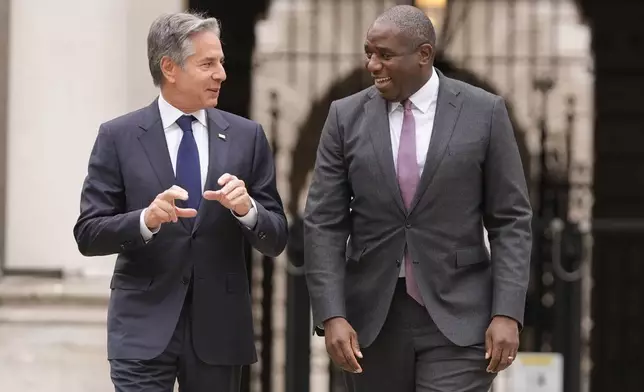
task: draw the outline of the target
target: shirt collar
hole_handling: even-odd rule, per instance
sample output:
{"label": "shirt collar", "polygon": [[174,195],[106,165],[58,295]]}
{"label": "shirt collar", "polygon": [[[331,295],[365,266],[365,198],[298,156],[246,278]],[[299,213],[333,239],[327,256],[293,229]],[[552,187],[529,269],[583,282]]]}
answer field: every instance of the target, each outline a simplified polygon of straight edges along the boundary
{"label": "shirt collar", "polygon": [[[169,103],[163,98],[162,94],[159,94],[158,103],[161,118],[164,130],[166,130],[175,123],[177,119],[186,114],[181,111],[173,106]],[[188,114],[193,116],[206,128],[206,111],[202,109],[195,112]]]}
{"label": "shirt collar", "polygon": [[[428,81],[415,93],[409,98],[413,105],[415,107],[423,113],[426,113],[430,108],[432,101],[436,100],[438,94],[439,82],[439,78],[435,69],[432,67],[432,75]],[[399,102],[394,102],[390,104],[389,112],[390,113],[397,109],[402,104]]]}

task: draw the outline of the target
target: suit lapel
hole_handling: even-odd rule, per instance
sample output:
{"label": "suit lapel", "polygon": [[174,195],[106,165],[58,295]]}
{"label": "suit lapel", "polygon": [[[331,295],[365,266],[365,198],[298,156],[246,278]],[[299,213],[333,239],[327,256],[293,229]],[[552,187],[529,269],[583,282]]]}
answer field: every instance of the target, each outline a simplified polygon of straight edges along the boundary
{"label": "suit lapel", "polygon": [[422,175],[414,198],[410,210],[410,214],[422,198],[426,190],[430,184],[443,157],[448,143],[453,132],[462,104],[462,97],[457,86],[437,70],[440,79],[436,111],[431,138]]}
{"label": "suit lapel", "polygon": [[157,99],[145,110],[143,121],[139,125],[145,132],[139,136],[139,140],[158,179],[161,187],[161,191],[168,189],[175,183],[175,178],[169,153],[162,123],[158,108]]}
{"label": "suit lapel", "polygon": [[370,92],[371,99],[364,104],[366,128],[371,140],[379,166],[383,176],[385,184],[390,190],[397,206],[404,212],[406,212],[398,184],[394,165],[388,115],[388,108],[386,100],[382,98],[374,88]]}
{"label": "suit lapel", "polygon": [[[221,187],[216,183],[220,177],[226,172],[226,166],[229,147],[230,143],[228,132],[229,123],[223,117],[219,111],[215,109],[207,109],[209,151],[209,159],[208,170],[204,190],[216,190]],[[193,234],[197,230],[201,223],[205,218],[209,210],[208,206],[211,202],[202,199],[198,212],[195,223],[193,227]]]}
{"label": "suit lapel", "polygon": [[[139,136],[139,140],[143,147],[161,186],[161,193],[173,186],[176,182],[175,174],[173,170],[164,130],[158,107],[158,98],[146,110],[144,121],[139,125],[145,132]],[[186,219],[178,219],[187,230],[189,230],[189,225]],[[177,201],[177,205],[182,206],[181,201]]]}

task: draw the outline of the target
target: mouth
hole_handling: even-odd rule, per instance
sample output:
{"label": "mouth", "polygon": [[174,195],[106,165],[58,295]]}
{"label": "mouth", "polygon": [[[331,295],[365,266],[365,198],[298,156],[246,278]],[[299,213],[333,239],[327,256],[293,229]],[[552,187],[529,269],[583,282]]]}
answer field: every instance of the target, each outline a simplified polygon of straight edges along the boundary
{"label": "mouth", "polygon": [[391,78],[389,77],[379,77],[381,78],[376,77],[375,79],[374,77],[375,86],[378,88],[382,88],[389,84],[391,82]]}
{"label": "mouth", "polygon": [[208,92],[218,95],[220,90],[219,88],[215,88],[211,89],[207,89]]}

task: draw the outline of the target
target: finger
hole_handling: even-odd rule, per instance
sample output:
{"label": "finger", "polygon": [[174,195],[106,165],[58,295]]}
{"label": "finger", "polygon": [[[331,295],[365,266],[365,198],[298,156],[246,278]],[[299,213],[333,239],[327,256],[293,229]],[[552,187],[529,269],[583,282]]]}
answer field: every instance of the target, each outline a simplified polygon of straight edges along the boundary
{"label": "finger", "polygon": [[236,177],[228,173],[224,173],[218,180],[217,183],[221,186],[223,186],[233,179],[236,179]]}
{"label": "finger", "polygon": [[518,350],[518,346],[516,347],[512,347],[510,350],[510,352],[509,357],[511,361],[515,360],[517,358]]}
{"label": "finger", "polygon": [[181,208],[175,207],[175,213],[177,217],[184,218],[191,218],[196,217],[197,214],[197,210],[190,208]]}
{"label": "finger", "polygon": [[346,361],[349,371],[355,373],[360,373],[362,370],[354,354],[353,349],[350,342],[346,341],[342,346],[342,351]]}
{"label": "finger", "polygon": [[156,203],[155,204],[159,209],[163,211],[169,215],[169,221],[176,222],[177,218],[174,204],[171,204],[170,202],[163,200],[158,200],[154,202]]}
{"label": "finger", "polygon": [[189,196],[187,191],[184,190],[177,186],[173,186],[162,193],[158,196],[160,199],[168,201],[173,201],[176,199],[183,200],[187,200]]}
{"label": "finger", "polygon": [[232,201],[236,201],[236,199],[240,199],[239,201],[243,200],[243,196],[244,198],[246,194],[246,192],[245,188],[241,187],[239,187],[233,190],[225,196],[226,199],[231,202],[232,205],[237,205]]}
{"label": "finger", "polygon": [[352,348],[355,356],[358,358],[362,359],[363,358],[363,354],[361,352],[357,337],[358,336],[352,336],[351,341]]}
{"label": "finger", "polygon": [[504,348],[502,351],[501,355],[501,359],[498,367],[496,371],[499,372],[505,370],[511,364],[511,360],[509,359],[511,356],[511,349],[509,348]]}
{"label": "finger", "polygon": [[488,372],[492,372],[492,373],[496,372],[498,367],[501,360],[501,357],[502,351],[501,347],[493,342],[493,349],[491,355],[491,359],[487,369]]}
{"label": "finger", "polygon": [[513,347],[512,347],[510,351],[510,355],[508,357],[509,364],[508,367],[517,359],[518,351],[518,344]]}
{"label": "finger", "polygon": [[203,197],[204,199],[214,201],[218,201],[221,199],[222,195],[217,191],[210,191],[210,190],[204,192]]}
{"label": "finger", "polygon": [[230,194],[233,191],[239,188],[244,188],[244,182],[238,179],[234,179],[229,182],[219,190],[219,193],[226,195]]}
{"label": "finger", "polygon": [[493,346],[492,342],[491,335],[490,333],[486,333],[485,340],[485,359],[488,360],[491,358],[492,350]]}
{"label": "finger", "polygon": [[162,223],[170,222],[171,220],[171,215],[167,212],[154,203],[150,208],[150,213],[154,216]]}
{"label": "finger", "polygon": [[184,192],[187,193],[187,191],[183,188],[175,184],[176,185],[171,186],[169,189],[175,190],[180,192]]}
{"label": "finger", "polygon": [[328,350],[330,356],[335,365],[342,369],[347,370],[348,370],[348,366],[346,362],[346,360],[339,346],[340,345],[331,345]]}

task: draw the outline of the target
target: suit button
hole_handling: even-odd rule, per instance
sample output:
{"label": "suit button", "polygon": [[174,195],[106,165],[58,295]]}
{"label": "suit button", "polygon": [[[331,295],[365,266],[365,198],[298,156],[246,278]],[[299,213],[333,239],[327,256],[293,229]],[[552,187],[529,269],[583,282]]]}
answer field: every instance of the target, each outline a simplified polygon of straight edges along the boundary
{"label": "suit button", "polygon": [[258,237],[263,240],[264,239],[266,238],[266,233],[262,232],[259,232]]}
{"label": "suit button", "polygon": [[193,233],[191,236],[192,239],[196,239],[196,233]]}
{"label": "suit button", "polygon": [[121,244],[120,247],[122,250],[125,250],[126,246],[123,244]]}
{"label": "suit button", "polygon": [[411,224],[408,222],[405,223],[405,228],[409,229],[411,228]]}
{"label": "suit button", "polygon": [[189,277],[183,277],[181,281],[182,283],[182,284],[186,285],[188,284],[190,280]]}
{"label": "suit button", "polygon": [[401,266],[401,261],[400,260],[396,260],[396,266],[399,267]]}

